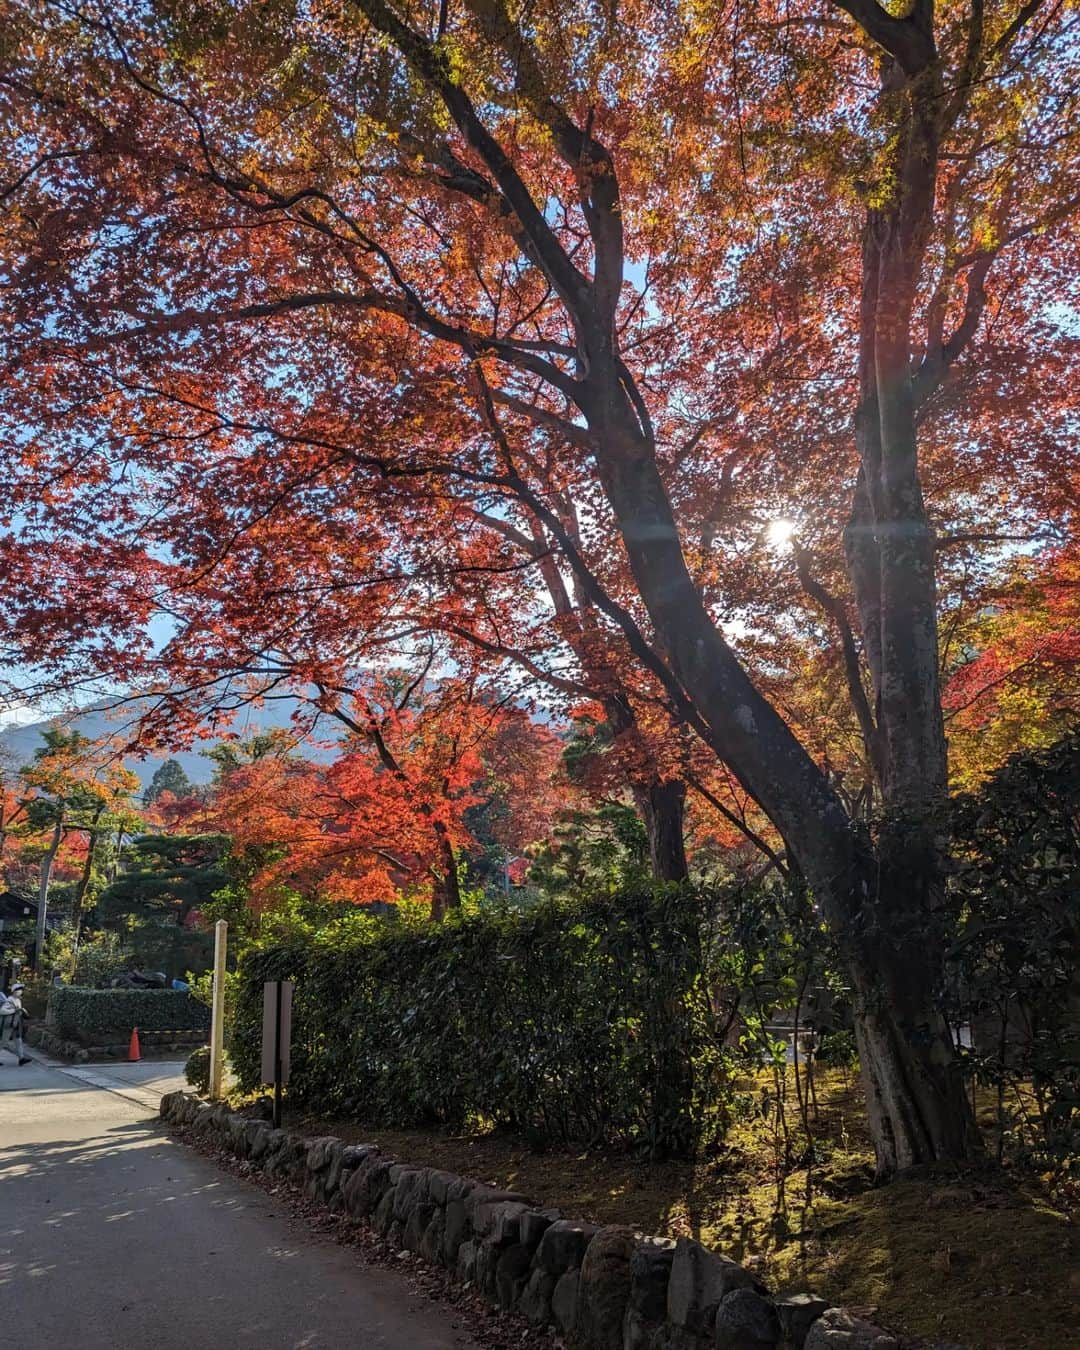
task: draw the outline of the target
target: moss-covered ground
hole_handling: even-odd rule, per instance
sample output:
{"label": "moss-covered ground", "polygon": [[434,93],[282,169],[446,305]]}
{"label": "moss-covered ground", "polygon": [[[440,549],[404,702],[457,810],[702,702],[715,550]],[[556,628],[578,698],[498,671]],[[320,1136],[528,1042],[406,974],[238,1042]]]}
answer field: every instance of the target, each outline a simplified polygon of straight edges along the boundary
{"label": "moss-covered ground", "polygon": [[[498,1131],[388,1130],[348,1121],[295,1117],[285,1123],[377,1145],[402,1160],[443,1168],[511,1188],[570,1215],[603,1223],[627,1223],[651,1234],[691,1236],[753,1267],[778,1292],[806,1289],[862,1310],[904,1337],[962,1344],[970,1350],[1078,1350],[1080,1346],[1080,1250],[1074,1218],[1045,1179],[1017,1167],[911,1177],[876,1187],[857,1084],[838,1072],[818,1085],[816,1112],[806,1111],[813,1139],[813,1166],[797,1104],[789,1100],[786,1132],[774,1112],[751,1111],[730,1129],[720,1150],[693,1162],[657,1162],[597,1149],[535,1151],[518,1136]],[[746,1094],[748,1103],[770,1085],[763,1081]],[[980,1113],[992,1121],[989,1102]]]}

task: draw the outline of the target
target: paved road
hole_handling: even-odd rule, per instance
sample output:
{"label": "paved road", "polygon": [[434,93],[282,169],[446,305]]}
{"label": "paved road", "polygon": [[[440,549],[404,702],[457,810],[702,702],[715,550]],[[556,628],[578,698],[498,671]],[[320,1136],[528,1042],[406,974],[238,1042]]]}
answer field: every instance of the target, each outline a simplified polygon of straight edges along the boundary
{"label": "paved road", "polygon": [[166,1138],[153,1121],[160,1093],[178,1085],[178,1065],[156,1063],[61,1069],[37,1062],[18,1070],[7,1055],[0,1055],[0,1346],[14,1350],[142,1350],[199,1350],[222,1346],[237,1350],[462,1350],[475,1344],[452,1328],[450,1312],[410,1292],[397,1272],[362,1266],[354,1251],[303,1232],[282,1204],[255,1187],[235,1182],[200,1155]]}

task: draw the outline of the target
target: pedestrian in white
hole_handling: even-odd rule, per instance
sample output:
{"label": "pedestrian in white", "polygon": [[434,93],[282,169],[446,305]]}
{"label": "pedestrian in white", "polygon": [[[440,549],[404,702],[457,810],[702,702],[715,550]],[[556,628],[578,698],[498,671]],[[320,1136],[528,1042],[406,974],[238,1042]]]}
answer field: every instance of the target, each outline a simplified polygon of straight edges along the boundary
{"label": "pedestrian in white", "polygon": [[22,1006],[21,995],[25,985],[17,982],[12,985],[10,993],[5,996],[0,995],[0,1049],[5,1049],[17,1059],[18,1066],[23,1066],[31,1061],[25,1053],[22,1035],[25,1014]]}

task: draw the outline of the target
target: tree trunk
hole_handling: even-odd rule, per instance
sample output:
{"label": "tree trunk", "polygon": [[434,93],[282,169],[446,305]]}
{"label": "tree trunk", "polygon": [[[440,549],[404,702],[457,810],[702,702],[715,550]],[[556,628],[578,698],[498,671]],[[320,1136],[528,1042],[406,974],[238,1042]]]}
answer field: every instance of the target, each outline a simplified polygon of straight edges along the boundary
{"label": "tree trunk", "polygon": [[54,826],[53,835],[50,845],[41,862],[38,898],[38,913],[35,934],[34,967],[40,973],[45,939],[48,899],[53,866],[62,839],[64,823],[64,813],[61,809]]}
{"label": "tree trunk", "polygon": [[651,867],[656,880],[680,882],[686,880],[688,873],[684,828],[686,786],[680,779],[662,780],[657,777],[635,789],[635,798],[647,830]]}
{"label": "tree trunk", "polygon": [[[903,883],[885,880],[887,871],[822,772],[753,683],[712,621],[687,570],[675,522],[655,462],[624,419],[616,419],[608,452],[598,457],[598,467],[621,530],[632,569],[672,676],[669,687],[703,736],[781,832],[795,856],[840,943],[856,1000],[859,1042],[864,1054],[879,1172],[883,1177],[903,1166],[972,1158],[978,1143],[944,1023],[934,1007],[943,951],[938,932],[901,937],[909,918],[922,918],[941,896],[940,828],[943,769],[932,763],[935,745],[943,751],[927,689],[907,710],[911,724],[901,727],[906,705],[898,690],[889,690],[885,700],[896,715],[890,742],[909,739],[897,758],[904,771],[891,780],[912,790],[893,795],[894,827],[908,842],[900,851]],[[887,686],[890,661],[917,660],[924,671],[928,653],[924,642],[916,654],[899,651],[896,629],[887,630],[881,658]],[[894,614],[898,626],[909,581],[892,577]],[[919,760],[926,771],[917,794]],[[926,586],[927,574],[922,570],[914,584]]]}
{"label": "tree trunk", "polygon": [[949,1027],[940,1009],[946,911],[943,877],[934,875],[934,861],[919,856],[905,832],[888,827],[880,841],[871,885],[876,885],[875,924],[854,937],[855,958],[846,962],[854,983],[855,1029],[871,1127],[876,1146],[879,1177],[919,1164],[960,1161],[979,1156],[981,1145]]}
{"label": "tree trunk", "polygon": [[434,823],[439,845],[440,864],[438,869],[433,869],[434,883],[432,897],[431,916],[434,921],[441,922],[450,911],[460,909],[461,903],[460,878],[453,844],[446,826],[441,821]]}
{"label": "tree trunk", "polygon": [[87,833],[87,855],[74,897],[73,910],[74,945],[77,952],[81,936],[84,903],[92,875],[94,858],[99,836],[98,824],[104,811],[103,804],[96,813],[92,823],[92,827]]}
{"label": "tree trunk", "polygon": [[87,854],[74,896],[72,910],[72,916],[74,935],[74,941],[77,948],[81,933],[84,901],[92,874],[93,856],[97,838],[96,834],[92,832],[88,835],[87,846]]}
{"label": "tree trunk", "polygon": [[[572,399],[585,420],[597,473],[653,630],[648,637],[584,564],[573,539],[507,461],[506,480],[554,534],[597,606],[622,627],[633,653],[660,683],[675,714],[695,729],[768,816],[793,852],[844,952],[859,1006],[860,1036],[873,1095],[871,1118],[881,1173],[915,1163],[970,1157],[975,1130],[955,1084],[954,1057],[934,1002],[943,956],[938,929],[919,936],[914,921],[941,913],[944,751],[937,683],[932,538],[920,497],[912,397],[910,319],[933,213],[940,120],[946,115],[931,0],[915,0],[896,18],[874,0],[841,4],[888,55],[880,60],[882,122],[889,133],[867,226],[877,257],[864,275],[863,320],[872,345],[860,348],[860,368],[877,401],[873,409],[860,400],[859,421],[878,421],[880,459],[862,463],[862,483],[872,515],[870,565],[876,567],[878,615],[864,631],[871,666],[879,658],[876,686],[885,756],[886,830],[878,858],[823,771],[754,682],[718,627],[691,573],[661,471],[649,403],[619,354],[616,306],[624,265],[622,222],[614,160],[588,129],[581,131],[541,89],[532,90],[533,106],[552,131],[562,161],[576,167],[595,257],[591,279],[565,253],[498,140],[423,40],[380,0],[358,0],[369,21],[392,41],[446,109],[491,174],[524,249],[545,271],[573,323],[580,377],[542,375]],[[496,427],[495,408],[483,383],[486,412]]]}

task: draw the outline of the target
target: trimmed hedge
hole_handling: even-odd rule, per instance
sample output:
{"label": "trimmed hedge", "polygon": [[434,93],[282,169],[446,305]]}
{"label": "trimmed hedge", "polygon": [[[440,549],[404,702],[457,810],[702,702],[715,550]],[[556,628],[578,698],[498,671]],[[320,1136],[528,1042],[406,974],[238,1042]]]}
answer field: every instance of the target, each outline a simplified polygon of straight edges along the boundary
{"label": "trimmed hedge", "polygon": [[351,922],[328,934],[248,953],[243,962],[230,1054],[242,1087],[253,1089],[259,1082],[263,981],[295,978],[290,1098],[309,1107],[387,1125],[441,1122],[458,1127],[477,1117],[524,1131],[538,1143],[551,1140],[618,1141],[646,1145],[654,1152],[686,1153],[717,1129],[717,1107],[725,1076],[717,1070],[725,1054],[709,995],[709,934],[719,897],[688,888],[665,887],[582,901],[547,903],[525,913],[489,913],[416,929],[391,922]]}
{"label": "trimmed hedge", "polygon": [[71,986],[52,989],[49,999],[48,1021],[60,1034],[70,1036],[115,1032],[130,1032],[135,1026],[146,1032],[173,1032],[209,1029],[210,1011],[184,991],[151,989],[143,990],[119,989],[98,990]]}

